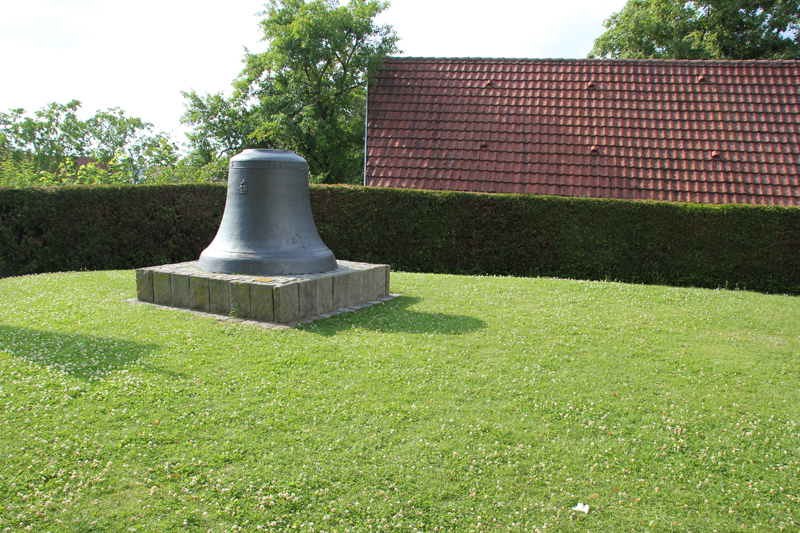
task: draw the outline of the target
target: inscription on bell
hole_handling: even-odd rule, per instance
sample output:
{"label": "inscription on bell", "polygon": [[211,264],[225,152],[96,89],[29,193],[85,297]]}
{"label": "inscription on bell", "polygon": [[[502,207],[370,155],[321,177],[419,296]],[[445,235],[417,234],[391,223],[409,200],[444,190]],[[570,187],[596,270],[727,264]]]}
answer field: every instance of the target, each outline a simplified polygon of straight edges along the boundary
{"label": "inscription on bell", "polygon": [[246,180],[242,179],[239,183],[239,187],[238,188],[239,194],[247,194],[247,184]]}

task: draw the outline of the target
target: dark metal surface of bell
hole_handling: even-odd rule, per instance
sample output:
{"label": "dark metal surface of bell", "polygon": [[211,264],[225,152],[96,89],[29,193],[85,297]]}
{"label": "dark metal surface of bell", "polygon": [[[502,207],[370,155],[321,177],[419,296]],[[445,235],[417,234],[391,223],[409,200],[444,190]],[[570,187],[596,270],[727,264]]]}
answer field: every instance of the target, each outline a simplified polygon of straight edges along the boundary
{"label": "dark metal surface of bell", "polygon": [[308,164],[303,158],[288,150],[248,149],[230,159],[226,205],[219,230],[214,240],[200,255],[198,267],[206,271],[233,274],[264,275],[284,275],[318,273],[337,269],[335,256],[323,243],[316,228],[311,210],[308,183]]}

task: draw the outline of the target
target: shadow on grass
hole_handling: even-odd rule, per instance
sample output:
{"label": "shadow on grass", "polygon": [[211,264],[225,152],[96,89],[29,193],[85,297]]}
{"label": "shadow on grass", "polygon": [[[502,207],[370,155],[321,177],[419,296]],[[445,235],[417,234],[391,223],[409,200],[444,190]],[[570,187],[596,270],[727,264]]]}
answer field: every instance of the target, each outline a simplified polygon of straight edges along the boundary
{"label": "shadow on grass", "polygon": [[352,313],[343,313],[326,320],[314,322],[301,327],[305,331],[326,336],[330,336],[355,327],[381,332],[394,333],[461,335],[487,327],[486,322],[480,319],[463,315],[453,315],[442,313],[419,312],[407,308],[419,302],[421,298],[401,296],[387,302]]}
{"label": "shadow on grass", "polygon": [[6,353],[38,364],[54,367],[76,377],[101,376],[135,362],[160,348],[158,345],[82,334],[63,333],[35,330],[4,325],[0,325],[0,345]]}

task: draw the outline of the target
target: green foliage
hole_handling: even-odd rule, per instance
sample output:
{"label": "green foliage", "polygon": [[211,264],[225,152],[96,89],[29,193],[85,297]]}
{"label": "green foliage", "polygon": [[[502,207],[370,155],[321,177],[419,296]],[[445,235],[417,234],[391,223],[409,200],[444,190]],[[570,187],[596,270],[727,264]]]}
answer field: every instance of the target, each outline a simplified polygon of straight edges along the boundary
{"label": "green foliage", "polygon": [[41,186],[54,185],[51,181],[52,175],[45,171],[38,171],[36,162],[33,157],[28,154],[17,154],[16,157],[0,157],[0,186],[15,188],[37,185]]}
{"label": "green foliage", "polygon": [[4,159],[12,158],[18,161],[22,159],[33,159],[37,170],[55,173],[68,157],[83,155],[88,149],[88,125],[77,118],[76,114],[81,105],[79,101],[73,100],[66,104],[52,103],[46,107],[35,112],[33,117],[26,116],[25,110],[20,108],[11,110],[7,113],[0,113],[0,130],[5,140]]}
{"label": "green foliage", "polygon": [[[35,185],[138,183],[157,182],[163,179],[166,171],[173,168],[178,160],[177,148],[163,132],[153,133],[151,124],[134,117],[127,117],[119,107],[98,112],[87,120],[81,120],[76,116],[81,104],[75,99],[66,104],[53,103],[29,116],[21,108],[0,115],[0,186],[17,187]],[[88,160],[89,164],[79,164],[79,160]]]}
{"label": "green foliage", "polygon": [[800,59],[800,4],[795,0],[698,0],[686,2],[679,0],[628,0],[626,6],[603,23],[608,30],[597,39],[588,57],[620,59],[712,59],[727,60],[774,59]]}
{"label": "green foliage", "polygon": [[243,148],[268,147],[292,150],[308,160],[312,181],[331,183],[345,182],[360,174],[363,156],[364,112],[367,79],[374,74],[384,56],[397,52],[397,37],[391,27],[377,25],[374,20],[389,4],[379,0],[353,0],[341,7],[336,0],[271,0],[261,23],[268,46],[267,52],[245,55],[246,66],[234,84],[235,94],[227,100],[222,94],[199,96],[193,92],[183,94],[188,100],[184,123],[195,126],[195,132],[190,135],[194,157],[204,164],[229,157]]}
{"label": "green foliage", "polygon": [[247,110],[246,105],[240,98],[234,97],[227,99],[220,93],[202,97],[192,91],[181,93],[187,100],[186,104],[187,110],[182,117],[182,123],[194,127],[193,131],[188,133],[190,152],[188,159],[190,165],[197,168],[203,168],[223,179],[227,179],[228,160],[243,149],[264,147],[253,140],[250,135],[256,128],[255,115]]}
{"label": "green foliage", "polygon": [[[394,270],[442,273],[554,277],[715,288],[745,289],[765,292],[800,294],[800,208],[735,205],[710,205],[493,194],[459,193],[345,186],[311,186],[312,210],[322,239],[338,259],[390,264]],[[127,268],[194,260],[213,239],[224,208],[225,184],[142,187],[112,187],[10,190],[0,188],[0,272],[19,274],[64,270]]]}
{"label": "green foliage", "polygon": [[158,171],[150,179],[149,183],[168,183],[221,182],[227,181],[228,171],[228,158],[221,158],[206,164],[201,163],[190,155],[181,159],[173,167],[159,167],[154,170]]}

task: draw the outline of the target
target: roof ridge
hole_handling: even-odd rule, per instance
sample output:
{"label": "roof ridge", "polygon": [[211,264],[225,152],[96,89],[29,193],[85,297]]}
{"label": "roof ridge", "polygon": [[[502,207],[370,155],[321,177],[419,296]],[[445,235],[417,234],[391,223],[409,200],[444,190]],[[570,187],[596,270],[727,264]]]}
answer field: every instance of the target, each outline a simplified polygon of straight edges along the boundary
{"label": "roof ridge", "polygon": [[666,59],[618,59],[596,58],[545,58],[481,57],[437,57],[415,56],[387,56],[383,61],[424,61],[439,62],[462,61],[490,61],[531,62],[604,63],[616,64],[621,63],[645,63],[654,64],[658,63],[673,64],[683,63],[696,65],[703,64],[722,64],[726,65],[735,64],[800,64],[800,59],[764,60],[757,60],[753,59],[741,60]]}

